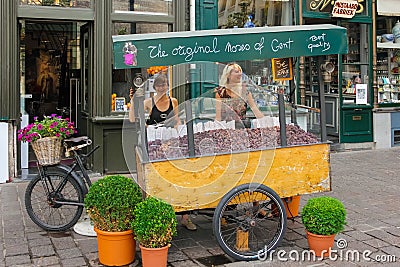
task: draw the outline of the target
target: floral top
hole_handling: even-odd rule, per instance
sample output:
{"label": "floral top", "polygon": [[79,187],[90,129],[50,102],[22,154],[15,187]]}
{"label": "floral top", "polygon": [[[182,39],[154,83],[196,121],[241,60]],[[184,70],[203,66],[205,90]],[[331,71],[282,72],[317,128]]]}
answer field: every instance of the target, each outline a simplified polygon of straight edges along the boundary
{"label": "floral top", "polygon": [[234,120],[238,121],[239,120],[245,120],[246,118],[247,104],[247,96],[248,92],[246,92],[246,96],[244,97],[238,97],[232,98],[227,92],[227,88],[222,86],[220,86],[215,89],[215,92],[218,93],[218,94],[221,99],[222,104],[221,107],[221,120],[225,120],[227,121]]}

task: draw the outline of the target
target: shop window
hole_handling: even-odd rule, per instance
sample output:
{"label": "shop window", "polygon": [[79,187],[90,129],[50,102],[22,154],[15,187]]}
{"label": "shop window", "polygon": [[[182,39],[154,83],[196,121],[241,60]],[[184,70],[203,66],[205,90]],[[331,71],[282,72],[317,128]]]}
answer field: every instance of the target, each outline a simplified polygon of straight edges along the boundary
{"label": "shop window", "polygon": [[[111,101],[111,112],[123,112],[128,110],[130,105],[130,88],[135,89],[135,88],[132,82],[134,78],[137,74],[142,74],[147,78],[151,78],[152,73],[146,68],[135,68],[131,69],[113,70],[112,79],[112,91],[110,99]],[[166,23],[135,23],[115,22],[112,26],[112,34],[117,35],[146,33],[167,32],[169,31],[170,25]],[[135,49],[133,45],[132,47],[126,49]]]}
{"label": "shop window", "polygon": [[218,9],[220,13],[218,21],[219,27],[224,28],[242,27],[248,19],[248,16],[251,16],[252,22],[257,26],[272,26],[291,25],[291,2],[289,1],[256,0],[238,1],[240,0],[232,0],[229,6],[226,5],[226,1],[218,1]]}
{"label": "shop window", "polygon": [[391,105],[400,103],[400,48],[399,44],[391,33],[397,18],[393,17],[379,17],[377,20],[377,50],[377,69],[376,69],[378,88],[378,104]]}
{"label": "shop window", "polygon": [[145,12],[160,13],[168,15],[173,15],[173,1],[171,0],[117,0],[113,0],[112,3],[114,12],[121,11],[138,11]]}
{"label": "shop window", "polygon": [[68,7],[75,8],[90,8],[91,6],[91,0],[21,0],[19,1],[20,5],[44,6]]}

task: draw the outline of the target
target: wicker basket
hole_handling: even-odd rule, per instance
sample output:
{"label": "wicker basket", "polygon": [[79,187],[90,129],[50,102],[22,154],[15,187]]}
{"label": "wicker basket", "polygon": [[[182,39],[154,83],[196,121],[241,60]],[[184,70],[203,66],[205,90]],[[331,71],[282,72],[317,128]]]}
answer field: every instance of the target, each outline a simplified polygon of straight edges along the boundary
{"label": "wicker basket", "polygon": [[32,147],[34,151],[38,161],[40,165],[44,166],[49,165],[53,165],[58,164],[61,160],[62,143],[62,139],[61,139],[57,137],[44,137],[46,138],[42,138],[35,140],[37,141],[32,142]]}

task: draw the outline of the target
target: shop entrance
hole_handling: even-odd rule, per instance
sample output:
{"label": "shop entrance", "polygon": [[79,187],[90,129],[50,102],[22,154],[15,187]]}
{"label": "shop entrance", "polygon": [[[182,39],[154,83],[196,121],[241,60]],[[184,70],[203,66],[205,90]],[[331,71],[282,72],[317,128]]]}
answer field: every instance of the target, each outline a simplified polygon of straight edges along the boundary
{"label": "shop entrance", "polygon": [[21,111],[25,111],[29,118],[29,122],[33,121],[34,117],[38,117],[46,115],[56,114],[69,118],[79,125],[78,109],[80,90],[81,55],[80,48],[80,27],[83,23],[76,22],[36,21],[21,21],[21,98]]}
{"label": "shop entrance", "polygon": [[72,21],[72,22],[20,20],[20,82],[21,104],[22,124],[27,124],[33,122],[34,118],[56,114],[73,121],[79,130],[81,122],[81,106],[83,94],[81,90],[81,67],[82,63],[81,34],[81,28],[84,29],[85,23]]}

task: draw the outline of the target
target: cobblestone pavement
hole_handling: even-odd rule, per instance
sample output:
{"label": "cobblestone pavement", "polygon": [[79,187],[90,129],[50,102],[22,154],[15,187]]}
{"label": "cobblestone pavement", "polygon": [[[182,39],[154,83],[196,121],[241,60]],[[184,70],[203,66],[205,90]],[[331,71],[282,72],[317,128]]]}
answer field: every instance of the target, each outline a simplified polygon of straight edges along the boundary
{"label": "cobblestone pavement", "polygon": [[[168,266],[180,267],[203,266],[225,266],[229,267],[244,266],[371,266],[379,265],[399,266],[400,258],[400,213],[399,209],[400,197],[400,177],[398,169],[400,161],[400,147],[384,150],[352,151],[331,154],[332,192],[315,194],[311,196],[326,195],[336,197],[344,202],[347,212],[347,225],[344,231],[336,236],[336,240],[340,239],[341,243],[335,245],[337,259],[311,260],[301,261],[301,257],[296,261],[296,250],[299,255],[308,248],[305,232],[300,219],[289,220],[287,230],[283,241],[277,250],[282,250],[286,254],[274,254],[271,261],[236,262],[225,255],[216,242],[212,232],[211,217],[200,215],[192,217],[199,230],[192,232],[178,226],[178,235],[174,240],[168,256]],[[28,181],[15,182],[0,185],[0,250],[4,254],[0,259],[0,266],[99,266],[96,239],[92,237],[81,236],[71,231],[60,233],[49,233],[41,230],[30,220],[24,208],[24,191]],[[136,260],[131,266],[140,266],[140,253],[137,249]],[[302,207],[310,196],[302,196],[301,203]],[[344,243],[348,243],[346,247],[339,249]]]}

